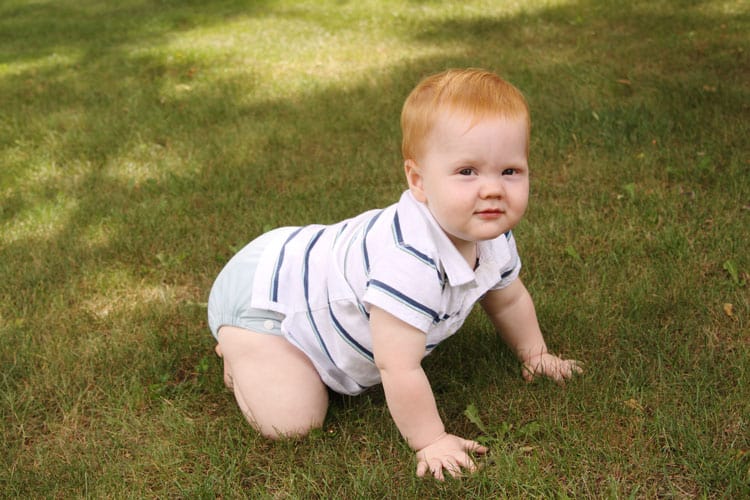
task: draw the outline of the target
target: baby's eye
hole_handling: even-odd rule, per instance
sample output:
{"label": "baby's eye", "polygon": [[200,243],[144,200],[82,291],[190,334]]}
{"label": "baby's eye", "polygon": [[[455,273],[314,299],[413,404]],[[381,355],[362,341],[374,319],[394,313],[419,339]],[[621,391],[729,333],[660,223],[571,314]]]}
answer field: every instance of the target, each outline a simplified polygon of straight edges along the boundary
{"label": "baby's eye", "polygon": [[508,168],[503,170],[502,175],[513,175],[516,173],[516,169],[512,168]]}
{"label": "baby's eye", "polygon": [[473,175],[474,171],[472,168],[466,167],[467,168],[462,168],[458,173],[463,176],[468,176]]}

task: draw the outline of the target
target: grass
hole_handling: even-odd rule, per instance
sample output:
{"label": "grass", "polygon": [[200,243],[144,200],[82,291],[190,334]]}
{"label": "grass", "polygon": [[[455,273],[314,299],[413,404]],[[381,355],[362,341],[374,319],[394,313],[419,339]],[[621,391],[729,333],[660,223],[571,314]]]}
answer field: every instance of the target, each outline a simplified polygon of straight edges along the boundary
{"label": "grass", "polygon": [[[750,253],[750,62],[750,8],[737,0],[460,2],[423,1],[347,2],[125,0],[121,2],[7,0],[0,7],[0,441],[0,492],[7,497],[495,498],[499,497],[620,498],[679,497],[737,498],[750,495]],[[414,459],[389,418],[379,387],[357,398],[334,397],[324,429],[305,440],[269,443],[250,431],[223,385],[205,319],[205,300],[214,277],[234,251],[260,232],[275,226],[333,221],[395,201],[404,187],[399,160],[398,116],[403,98],[422,76],[453,66],[482,66],[499,72],[526,92],[533,115],[531,208],[516,233],[526,268],[523,273],[552,349],[586,361],[587,373],[562,390],[550,383],[522,384],[517,364],[479,314],[425,363],[448,428],[457,433],[481,438],[493,448],[478,475],[442,484],[414,477]]]}

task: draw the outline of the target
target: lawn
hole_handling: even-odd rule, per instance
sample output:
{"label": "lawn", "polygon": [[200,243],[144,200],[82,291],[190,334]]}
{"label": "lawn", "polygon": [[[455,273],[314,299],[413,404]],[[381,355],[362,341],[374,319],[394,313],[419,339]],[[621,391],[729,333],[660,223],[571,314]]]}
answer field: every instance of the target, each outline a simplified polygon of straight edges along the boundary
{"label": "lawn", "polygon": [[[0,4],[0,442],[0,498],[56,498],[236,498],[737,498],[750,496],[750,28],[750,5],[742,0],[603,1],[347,1],[6,0]],[[307,439],[267,442],[249,428],[224,385],[206,322],[206,298],[214,278],[231,255],[256,235],[276,226],[331,222],[395,202],[404,188],[398,121],[402,100],[422,77],[449,67],[483,67],[498,72],[525,92],[532,111],[532,191],[529,212],[515,232],[524,264],[523,279],[533,295],[548,344],[556,352],[585,361],[586,373],[563,388],[546,381],[524,384],[518,364],[479,313],[424,362],[447,428],[454,433],[479,439],[492,447],[478,474],[443,483],[414,477],[415,460],[390,419],[380,387],[354,398],[334,395],[324,428]]]}

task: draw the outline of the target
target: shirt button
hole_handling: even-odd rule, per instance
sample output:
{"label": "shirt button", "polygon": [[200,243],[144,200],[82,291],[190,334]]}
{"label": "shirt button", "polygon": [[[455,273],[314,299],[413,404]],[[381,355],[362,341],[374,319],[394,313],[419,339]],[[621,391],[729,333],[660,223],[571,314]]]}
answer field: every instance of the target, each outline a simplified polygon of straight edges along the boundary
{"label": "shirt button", "polygon": [[270,320],[266,320],[263,325],[266,330],[272,330],[274,327],[274,322]]}

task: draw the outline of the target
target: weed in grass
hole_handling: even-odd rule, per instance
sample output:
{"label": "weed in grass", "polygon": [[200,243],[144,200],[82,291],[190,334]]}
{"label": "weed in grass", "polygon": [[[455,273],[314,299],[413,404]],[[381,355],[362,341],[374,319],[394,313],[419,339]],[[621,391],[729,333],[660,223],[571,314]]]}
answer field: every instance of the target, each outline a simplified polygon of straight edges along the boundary
{"label": "weed in grass", "polygon": [[[539,424],[534,421],[528,422],[520,427],[516,428],[511,424],[504,422],[494,426],[492,430],[483,422],[476,405],[470,404],[464,412],[465,417],[480,430],[483,435],[477,438],[477,441],[486,446],[496,449],[502,449],[511,446],[514,441],[532,437],[539,432],[540,428]],[[532,451],[534,447],[528,446],[520,446],[517,451],[526,452]]]}
{"label": "weed in grass", "polygon": [[733,284],[739,287],[744,287],[747,282],[745,278],[740,279],[740,274],[734,261],[730,260],[725,260],[722,267],[729,275]]}

